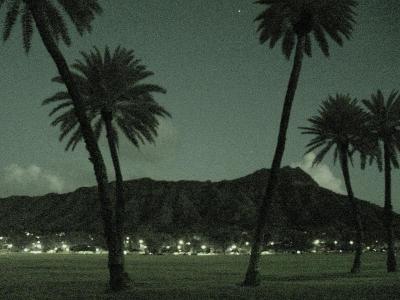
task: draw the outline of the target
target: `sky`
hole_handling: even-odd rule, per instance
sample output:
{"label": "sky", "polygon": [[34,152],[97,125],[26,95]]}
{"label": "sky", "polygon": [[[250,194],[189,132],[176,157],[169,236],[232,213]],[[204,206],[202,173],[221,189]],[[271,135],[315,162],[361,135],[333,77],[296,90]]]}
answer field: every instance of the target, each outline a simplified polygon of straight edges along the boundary
{"label": "sky", "polygon": [[[146,145],[137,150],[126,141],[122,141],[120,153],[124,179],[145,177],[167,180],[218,180],[239,178],[260,169],[270,167],[276,143],[280,114],[292,63],[284,58],[279,45],[274,50],[259,44],[254,19],[263,7],[244,0],[125,0],[113,1],[99,0],[105,12],[94,21],[92,33],[80,37],[71,26],[72,47],[60,46],[69,64],[80,58],[80,51],[89,51],[94,45],[102,49],[108,44],[112,49],[119,45],[135,51],[135,55],[155,74],[148,82],[159,84],[168,90],[166,95],[157,95],[155,99],[172,114],[172,118],[161,121],[156,145]],[[0,44],[1,90],[0,128],[1,144],[0,169],[0,198],[12,195],[38,195],[50,192],[69,192],[81,186],[96,185],[86,150],[82,144],[73,152],[64,152],[64,145],[58,141],[59,129],[50,126],[49,107],[41,107],[42,100],[61,90],[61,86],[50,81],[58,73],[35,31],[31,51],[27,56],[22,48],[21,27],[14,28],[10,41]],[[331,58],[325,58],[314,44],[312,58],[305,58],[295,99],[288,133],[286,150],[282,165],[298,166],[312,175],[319,184],[340,193],[344,193],[344,186],[339,167],[332,164],[332,154],[318,167],[311,168],[313,153],[303,157],[308,138],[297,127],[307,125],[307,119],[316,113],[319,105],[330,94],[345,93],[362,100],[379,88],[387,95],[391,90],[400,88],[400,7],[397,0],[363,0],[357,8],[357,21],[351,41],[346,41],[343,48],[331,43]],[[379,205],[383,204],[383,176],[374,165],[361,172],[356,162],[351,174],[356,196]],[[395,210],[400,211],[400,171],[393,171],[393,202]],[[110,178],[114,178],[104,137],[100,142]],[[4,11],[0,16],[4,21]]]}

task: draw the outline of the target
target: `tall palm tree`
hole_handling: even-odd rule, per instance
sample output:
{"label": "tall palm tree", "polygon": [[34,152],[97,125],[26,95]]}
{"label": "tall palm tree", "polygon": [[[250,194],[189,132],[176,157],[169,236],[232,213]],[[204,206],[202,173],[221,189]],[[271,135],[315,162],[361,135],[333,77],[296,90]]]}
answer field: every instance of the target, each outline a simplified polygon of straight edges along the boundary
{"label": "tall palm tree", "polygon": [[105,236],[109,252],[108,256],[110,277],[110,286],[114,291],[126,286],[123,269],[123,253],[116,251],[116,239],[113,218],[112,205],[107,190],[108,180],[104,161],[88,119],[85,113],[84,103],[72,76],[66,61],[58,46],[59,40],[63,41],[66,45],[70,45],[71,41],[65,21],[64,14],[68,16],[77,30],[81,34],[91,31],[91,24],[97,14],[101,13],[102,9],[97,0],[0,0],[0,9],[6,8],[6,14],[3,33],[3,41],[9,40],[11,32],[19,17],[21,16],[23,44],[27,53],[30,49],[33,32],[35,26],[47,50],[57,67],[59,73],[66,85],[74,105],[76,116],[82,129],[82,133],[89,155],[89,160],[92,162],[97,182]]}
{"label": "tall palm tree", "polygon": [[397,158],[397,153],[400,148],[400,96],[397,91],[392,91],[386,102],[384,96],[379,89],[376,94],[371,94],[371,99],[363,100],[363,103],[367,109],[370,117],[369,124],[369,130],[377,139],[380,144],[383,145],[384,163],[385,195],[384,206],[385,224],[387,236],[386,235],[388,249],[387,252],[387,272],[395,272],[397,268],[394,246],[393,235],[393,215],[391,195],[391,172],[392,166],[399,169],[399,164]]}
{"label": "tall palm tree", "polygon": [[334,164],[339,157],[340,165],[345,183],[348,197],[351,205],[356,232],[355,243],[356,250],[351,272],[356,273],[360,272],[361,262],[361,258],[363,247],[363,227],[359,205],[359,201],[354,197],[353,190],[351,185],[349,167],[349,159],[351,163],[354,151],[361,151],[362,166],[365,166],[365,160],[372,151],[366,152],[365,149],[367,145],[363,136],[366,136],[368,116],[364,110],[358,105],[358,101],[352,98],[348,95],[337,94],[336,97],[329,96],[321,105],[317,115],[307,119],[311,123],[310,127],[299,127],[303,130],[302,134],[309,134],[315,136],[307,145],[307,154],[319,148],[323,148],[318,153],[313,161],[313,165],[319,164],[330,150],[334,146]]}
{"label": "tall palm tree", "polygon": [[268,6],[255,20],[260,22],[258,27],[260,43],[268,42],[271,49],[283,37],[282,50],[287,59],[289,59],[295,46],[295,54],[291,73],[283,106],[277,143],[266,190],[261,203],[248,267],[243,285],[248,286],[254,286],[259,284],[259,267],[260,253],[263,242],[267,215],[278,181],[278,175],[285,147],[286,136],[292,105],[300,74],[304,53],[311,57],[311,35],[312,33],[324,55],[329,57],[329,48],[326,33],[341,47],[343,43],[343,36],[349,40],[353,27],[355,13],[353,9],[358,3],[353,0],[258,0],[256,3]]}
{"label": "tall palm tree", "polygon": [[[89,53],[81,52],[83,59],[72,65],[74,79],[85,102],[88,117],[93,126],[96,139],[100,137],[101,132],[104,126],[115,173],[116,183],[116,216],[115,220],[118,239],[118,246],[123,252],[125,203],[122,173],[118,155],[118,127],[132,144],[137,147],[142,143],[146,142],[154,143],[154,138],[157,134],[157,130],[159,123],[157,117],[171,116],[168,112],[154,100],[153,93],[166,93],[163,88],[155,84],[142,83],[142,81],[153,75],[133,54],[133,50],[117,47],[112,56],[107,46],[103,56],[97,48]],[[62,112],[52,123],[53,126],[60,125],[61,133],[60,137],[61,141],[69,135],[69,140],[66,146],[66,150],[74,150],[76,146],[82,139],[81,129],[74,113],[74,108],[68,91],[62,91],[43,101],[43,104],[59,104],[51,111],[50,116]],[[53,81],[64,83],[61,77],[55,77]]]}

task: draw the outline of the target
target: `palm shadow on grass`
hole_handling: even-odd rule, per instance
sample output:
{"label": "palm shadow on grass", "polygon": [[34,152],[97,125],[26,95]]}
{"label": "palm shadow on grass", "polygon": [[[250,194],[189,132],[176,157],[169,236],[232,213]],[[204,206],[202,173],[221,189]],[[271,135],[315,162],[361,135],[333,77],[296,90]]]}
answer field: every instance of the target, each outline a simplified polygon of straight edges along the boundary
{"label": "palm shadow on grass", "polygon": [[297,282],[312,281],[333,281],[340,280],[348,278],[348,279],[357,278],[376,278],[377,276],[376,274],[364,273],[353,274],[349,272],[339,272],[337,273],[322,273],[308,274],[290,275],[284,276],[286,275],[278,275],[280,276],[272,275],[261,275],[261,280],[268,282],[294,282],[299,281]]}

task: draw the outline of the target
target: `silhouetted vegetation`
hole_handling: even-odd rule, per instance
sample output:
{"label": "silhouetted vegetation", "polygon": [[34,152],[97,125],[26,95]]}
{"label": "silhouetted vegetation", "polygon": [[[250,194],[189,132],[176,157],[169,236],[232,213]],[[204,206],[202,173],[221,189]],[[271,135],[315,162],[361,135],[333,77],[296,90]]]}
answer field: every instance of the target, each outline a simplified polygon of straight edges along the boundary
{"label": "silhouetted vegetation", "polygon": [[320,0],[310,2],[305,0],[296,1],[286,0],[279,1],[269,0],[258,0],[258,4],[267,5],[267,7],[256,19],[259,24],[258,29],[260,33],[259,40],[263,44],[269,41],[269,47],[273,48],[280,39],[282,39],[282,53],[289,59],[295,47],[295,56],[282,111],[278,139],[271,167],[271,177],[268,183],[259,211],[249,263],[243,285],[248,286],[258,285],[260,281],[258,263],[260,255],[260,248],[263,243],[265,228],[269,211],[278,182],[278,175],[286,144],[286,134],[289,124],[290,115],[302,65],[304,53],[311,57],[312,53],[311,46],[311,34],[313,34],[324,55],[329,57],[329,47],[326,37],[326,32],[338,45],[343,46],[343,37],[349,39],[355,22],[353,9],[358,3],[353,0],[330,0],[326,1]]}
{"label": "silhouetted vegetation", "polygon": [[391,195],[391,172],[392,166],[398,169],[399,165],[397,157],[399,149],[400,135],[400,96],[393,90],[386,101],[381,91],[379,89],[376,94],[372,94],[370,100],[363,100],[363,103],[367,109],[369,114],[369,128],[370,136],[376,139],[376,142],[383,145],[385,189],[384,205],[386,233],[388,249],[387,254],[387,272],[395,272],[397,269],[394,245],[393,224],[393,215]]}

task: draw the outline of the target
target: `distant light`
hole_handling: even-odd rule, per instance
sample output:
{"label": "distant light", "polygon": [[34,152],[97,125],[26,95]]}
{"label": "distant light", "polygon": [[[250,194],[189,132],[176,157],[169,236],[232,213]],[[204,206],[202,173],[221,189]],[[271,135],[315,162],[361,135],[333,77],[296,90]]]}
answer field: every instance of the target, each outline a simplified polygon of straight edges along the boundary
{"label": "distant light", "polygon": [[182,248],[181,245],[178,245],[177,248],[179,250]]}
{"label": "distant light", "polygon": [[124,255],[127,255],[128,253],[129,252],[125,250],[123,251]]}
{"label": "distant light", "polygon": [[186,245],[191,245],[191,243],[189,242],[187,242]]}
{"label": "distant light", "polygon": [[301,254],[301,251],[297,250],[296,253],[297,254]]}
{"label": "distant light", "polygon": [[3,240],[4,237],[2,236],[0,236],[0,240]]}
{"label": "distant light", "polygon": [[249,242],[245,242],[245,245],[248,246],[249,244]]}
{"label": "distant light", "polygon": [[179,240],[178,244],[179,242],[179,245],[183,245],[184,243],[184,241],[183,240]]}
{"label": "distant light", "polygon": [[336,246],[338,243],[338,241],[335,240],[334,243]]}
{"label": "distant light", "polygon": [[11,249],[13,246],[13,244],[8,244],[7,247],[9,249]]}
{"label": "distant light", "polygon": [[354,243],[351,239],[349,242],[350,245],[353,245]]}
{"label": "distant light", "polygon": [[370,247],[368,246],[365,248],[368,250],[370,250]]}
{"label": "distant light", "polygon": [[269,245],[274,246],[275,243],[273,241],[269,243],[271,244]]}
{"label": "distant light", "polygon": [[238,9],[238,13],[241,13],[241,9]]}
{"label": "distant light", "polygon": [[141,238],[139,241],[139,244],[143,244],[144,242]]}
{"label": "distant light", "polygon": [[38,249],[42,249],[42,245],[40,244],[38,244],[37,247]]}
{"label": "distant light", "polygon": [[231,248],[233,250],[234,250],[238,247],[236,245],[232,245]]}
{"label": "distant light", "polygon": [[166,246],[166,249],[170,249],[170,246]]}
{"label": "distant light", "polygon": [[130,237],[128,236],[127,235],[126,240],[130,240]]}
{"label": "distant light", "polygon": [[202,245],[201,248],[203,250],[205,250],[207,248],[206,245]]}
{"label": "distant light", "polygon": [[29,252],[29,249],[28,248],[24,248],[23,252],[24,251],[25,252]]}
{"label": "distant light", "polygon": [[313,244],[317,246],[320,244],[320,240],[318,239],[317,239],[313,241]]}

